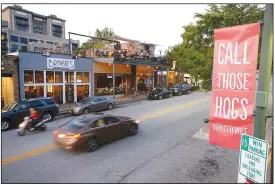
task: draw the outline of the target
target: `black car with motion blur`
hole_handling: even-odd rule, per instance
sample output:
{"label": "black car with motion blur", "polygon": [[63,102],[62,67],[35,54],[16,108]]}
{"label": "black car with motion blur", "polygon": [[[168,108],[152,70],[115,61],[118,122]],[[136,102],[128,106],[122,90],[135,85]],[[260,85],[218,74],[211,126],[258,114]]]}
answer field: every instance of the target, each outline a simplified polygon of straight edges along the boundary
{"label": "black car with motion blur", "polygon": [[98,149],[99,146],[103,145],[124,137],[129,136],[133,136],[137,134],[139,128],[138,123],[139,121],[128,117],[122,116],[117,116],[101,113],[94,113],[90,114],[83,115],[75,119],[70,120],[53,131],[54,142],[61,148],[66,150],[81,149],[86,149],[87,152],[92,152]]}
{"label": "black car with motion blur", "polygon": [[148,99],[151,100],[160,100],[164,98],[171,98],[173,95],[171,91],[165,88],[158,88],[154,89],[148,96]]}
{"label": "black car with motion blur", "polygon": [[190,94],[191,90],[191,86],[190,88],[189,84],[185,83],[181,84],[178,84],[174,85],[174,87],[169,90],[172,91],[173,95],[177,95],[180,96],[184,94]]}
{"label": "black car with motion blur", "polygon": [[59,109],[58,105],[52,98],[48,97],[39,98],[26,100],[22,100],[21,102],[15,102],[7,105],[2,109],[1,114],[1,131],[6,131],[12,128],[16,128],[24,119],[26,117],[30,115],[30,108],[34,108],[39,114],[41,118],[46,117],[50,118],[47,120],[50,121],[59,113]]}

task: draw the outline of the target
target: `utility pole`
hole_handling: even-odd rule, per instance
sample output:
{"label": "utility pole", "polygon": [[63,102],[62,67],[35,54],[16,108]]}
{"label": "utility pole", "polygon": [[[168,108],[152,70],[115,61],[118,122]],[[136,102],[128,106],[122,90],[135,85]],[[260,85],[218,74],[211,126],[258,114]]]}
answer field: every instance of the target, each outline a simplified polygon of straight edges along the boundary
{"label": "utility pole", "polygon": [[259,72],[258,85],[256,96],[256,112],[254,126],[254,131],[253,136],[265,140],[266,126],[266,117],[268,106],[268,97],[270,90],[271,68],[272,64],[273,46],[273,4],[266,4],[265,8],[263,34],[261,48],[261,52]]}

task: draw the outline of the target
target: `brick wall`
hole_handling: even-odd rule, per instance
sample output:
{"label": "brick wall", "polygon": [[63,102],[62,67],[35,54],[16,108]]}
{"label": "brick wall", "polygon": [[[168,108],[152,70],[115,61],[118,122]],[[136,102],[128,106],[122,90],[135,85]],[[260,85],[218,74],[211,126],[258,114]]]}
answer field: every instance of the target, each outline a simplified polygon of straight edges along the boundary
{"label": "brick wall", "polygon": [[19,90],[19,82],[18,65],[19,65],[18,61],[18,57],[16,56],[11,56],[5,55],[7,56],[2,56],[1,61],[3,64],[3,66],[1,66],[5,69],[0,72],[2,72],[1,76],[3,76],[12,75],[14,84],[14,100],[16,101],[20,101]]}

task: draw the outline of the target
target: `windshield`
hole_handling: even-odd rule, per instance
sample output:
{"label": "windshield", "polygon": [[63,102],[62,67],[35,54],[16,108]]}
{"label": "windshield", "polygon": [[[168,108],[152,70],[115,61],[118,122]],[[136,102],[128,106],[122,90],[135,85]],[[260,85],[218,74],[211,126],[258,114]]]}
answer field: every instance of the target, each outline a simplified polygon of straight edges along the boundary
{"label": "windshield", "polygon": [[173,87],[176,88],[180,88],[180,84],[177,84]]}
{"label": "windshield", "polygon": [[7,104],[2,110],[6,111],[10,111],[18,104],[16,103],[10,103],[12,104]]}
{"label": "windshield", "polygon": [[61,128],[69,131],[78,131],[83,128],[86,127],[84,126],[90,123],[90,121],[89,120],[82,118],[78,118],[76,119],[75,119],[68,121],[65,125],[61,126]]}
{"label": "windshield", "polygon": [[156,89],[151,92],[155,93],[158,93],[162,91],[161,89]]}
{"label": "windshield", "polygon": [[82,100],[78,103],[85,104],[90,103],[94,98],[87,98]]}

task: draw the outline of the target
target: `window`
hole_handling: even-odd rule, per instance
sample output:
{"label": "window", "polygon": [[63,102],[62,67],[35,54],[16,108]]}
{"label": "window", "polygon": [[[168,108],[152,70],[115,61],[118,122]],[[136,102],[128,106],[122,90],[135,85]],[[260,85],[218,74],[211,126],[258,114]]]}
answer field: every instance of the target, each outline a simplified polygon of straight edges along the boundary
{"label": "window", "polygon": [[1,33],[1,40],[3,41],[7,40],[7,33]]}
{"label": "window", "polygon": [[65,83],[66,83],[70,82],[68,80],[68,73],[70,72],[65,72]]}
{"label": "window", "polygon": [[63,76],[62,72],[58,71],[55,71],[55,83],[62,83],[63,81]]}
{"label": "window", "polygon": [[112,117],[106,117],[105,116],[104,121],[106,125],[118,123],[120,120],[118,118]]}
{"label": "window", "polygon": [[84,76],[83,81],[85,83],[89,83],[90,82],[89,79],[89,72],[84,72]]}
{"label": "window", "polygon": [[19,111],[20,110],[24,110],[29,108],[29,103],[22,103],[18,104],[15,108],[15,110]]}
{"label": "window", "polygon": [[99,100],[99,102],[106,101],[107,99],[103,97],[98,98]]}
{"label": "window", "polygon": [[32,108],[44,106],[44,104],[39,100],[33,100],[31,101],[30,102],[30,107],[34,107]]}
{"label": "window", "polygon": [[61,33],[53,33],[53,36],[56,37],[61,38]]}
{"label": "window", "polygon": [[95,121],[94,122],[91,126],[93,128],[104,127],[105,125],[104,119],[101,118]]}
{"label": "window", "polygon": [[46,80],[47,78],[46,82],[49,83],[54,83],[54,71],[46,71]]}
{"label": "window", "polygon": [[77,72],[76,74],[77,78],[76,76],[77,80],[77,83],[82,83],[83,81],[83,73],[81,72]]}
{"label": "window", "polygon": [[16,30],[20,32],[27,32],[28,31],[28,27],[18,26],[17,26]]}
{"label": "window", "polygon": [[96,98],[92,101],[96,103],[100,102],[99,98]]}
{"label": "window", "polygon": [[28,44],[28,38],[20,37],[20,43],[27,44]]}
{"label": "window", "polygon": [[44,72],[42,71],[35,71],[35,83],[44,83]]}
{"label": "window", "polygon": [[86,120],[83,118],[77,118],[72,120],[71,120],[66,123],[66,124],[61,127],[63,129],[67,130],[71,132],[76,131],[78,131],[83,128],[91,122],[90,120]]}
{"label": "window", "polygon": [[18,45],[16,44],[12,44],[11,47],[11,52],[16,52],[18,49]]}
{"label": "window", "polygon": [[37,42],[37,40],[35,39],[29,39],[29,42]]}
{"label": "window", "polygon": [[53,42],[47,41],[44,42],[48,44],[53,44]]}
{"label": "window", "polygon": [[53,99],[49,98],[47,99],[43,99],[43,100],[46,104],[51,105],[56,104],[56,103]]}
{"label": "window", "polygon": [[24,83],[27,84],[34,83],[34,79],[33,72],[32,70],[25,70],[24,73]]}
{"label": "window", "polygon": [[25,86],[24,89],[25,95],[25,99],[28,99],[40,97],[44,97],[44,86]]}
{"label": "window", "polygon": [[21,50],[19,51],[27,51],[27,46],[21,46]]}
{"label": "window", "polygon": [[74,72],[69,72],[70,83],[74,83]]}
{"label": "window", "polygon": [[52,25],[52,31],[56,33],[62,33],[62,26],[56,25]]}
{"label": "window", "polygon": [[18,36],[10,35],[10,38],[11,42],[18,42]]}

